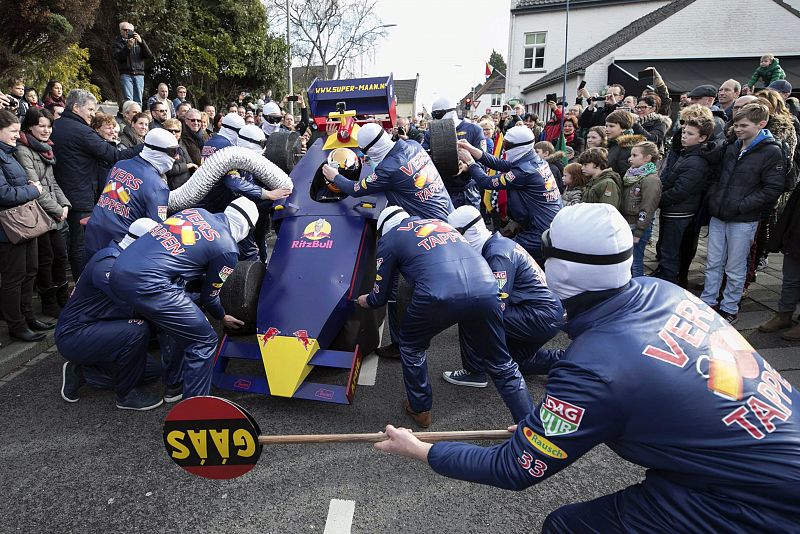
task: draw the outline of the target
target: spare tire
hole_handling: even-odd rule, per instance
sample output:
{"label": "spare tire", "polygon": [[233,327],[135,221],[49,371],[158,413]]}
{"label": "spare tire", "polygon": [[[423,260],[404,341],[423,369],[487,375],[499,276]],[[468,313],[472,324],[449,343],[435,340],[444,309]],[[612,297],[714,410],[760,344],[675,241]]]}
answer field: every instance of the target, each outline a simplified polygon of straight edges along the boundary
{"label": "spare tire", "polygon": [[265,147],[264,156],[285,172],[290,173],[294,166],[295,162],[295,146],[299,141],[299,134],[294,131],[279,130],[269,136]]}
{"label": "spare tire", "polygon": [[245,323],[242,327],[230,332],[238,335],[245,334],[252,334],[256,332],[256,324],[258,304],[262,282],[265,274],[266,268],[265,264],[259,261],[240,261],[223,285],[220,294],[220,301],[227,314],[237,318]]}
{"label": "spare tire", "polygon": [[454,121],[449,119],[430,121],[429,128],[429,137],[430,153],[432,160],[440,175],[450,177],[458,174],[457,136]]}

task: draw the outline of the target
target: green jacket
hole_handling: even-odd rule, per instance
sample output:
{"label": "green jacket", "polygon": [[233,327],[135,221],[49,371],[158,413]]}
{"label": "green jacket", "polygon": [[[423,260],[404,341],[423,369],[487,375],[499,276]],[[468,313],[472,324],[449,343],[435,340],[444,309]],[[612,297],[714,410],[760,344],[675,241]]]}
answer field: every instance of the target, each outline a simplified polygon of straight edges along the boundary
{"label": "green jacket", "polygon": [[630,225],[634,226],[632,234],[636,237],[640,237],[651,225],[655,211],[658,209],[661,196],[662,184],[657,173],[643,175],[638,181],[627,186],[623,183],[622,206],[620,211]]}
{"label": "green jacket", "polygon": [[774,58],[770,65],[767,67],[759,67],[754,73],[750,80],[746,85],[752,88],[758,83],[759,79],[763,80],[766,87],[773,82],[781,79],[785,79],[786,75],[784,71],[780,66],[778,58]]}
{"label": "green jacket", "polygon": [[606,168],[597,177],[588,180],[583,194],[582,203],[606,203],[612,205],[619,211],[621,206],[622,186],[622,181],[619,175],[612,168]]}

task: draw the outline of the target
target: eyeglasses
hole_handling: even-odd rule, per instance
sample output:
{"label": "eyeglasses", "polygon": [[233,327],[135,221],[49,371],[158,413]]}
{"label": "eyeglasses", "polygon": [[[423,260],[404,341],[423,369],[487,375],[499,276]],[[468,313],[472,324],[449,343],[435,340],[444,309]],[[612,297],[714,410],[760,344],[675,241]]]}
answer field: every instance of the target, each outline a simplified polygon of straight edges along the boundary
{"label": "eyeglasses", "polygon": [[638,105],[634,107],[636,108],[634,109],[640,109],[645,110],[643,109],[647,109],[651,106],[645,105]]}
{"label": "eyeglasses", "polygon": [[187,122],[202,122],[202,119],[198,119],[200,118],[196,119],[186,119]]}
{"label": "eyeglasses", "polygon": [[180,129],[168,129],[167,131],[174,134],[178,134],[182,132],[181,131]]}
{"label": "eyeglasses", "polygon": [[272,124],[276,124],[281,122],[282,118],[281,116],[265,115],[264,118],[267,123]]}
{"label": "eyeglasses", "polygon": [[165,109],[156,109],[151,111],[159,113],[166,113],[167,110]]}

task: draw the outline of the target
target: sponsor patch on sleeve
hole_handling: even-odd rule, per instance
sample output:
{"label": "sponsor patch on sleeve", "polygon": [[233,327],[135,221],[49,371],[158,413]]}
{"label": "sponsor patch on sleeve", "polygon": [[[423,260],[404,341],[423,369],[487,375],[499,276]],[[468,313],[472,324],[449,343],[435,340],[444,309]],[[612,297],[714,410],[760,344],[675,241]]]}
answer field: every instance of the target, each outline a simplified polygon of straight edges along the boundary
{"label": "sponsor patch on sleeve", "polygon": [[498,289],[503,289],[507,281],[507,272],[505,271],[496,271],[493,273],[498,285]]}
{"label": "sponsor patch on sleeve", "polygon": [[564,435],[576,432],[579,428],[583,417],[585,413],[585,409],[561,400],[547,394],[540,407],[540,417],[546,436]]}
{"label": "sponsor patch on sleeve", "polygon": [[167,206],[158,206],[157,211],[158,216],[162,221],[166,220],[167,216]]}
{"label": "sponsor patch on sleeve", "polygon": [[219,277],[222,282],[226,281],[229,275],[233,273],[233,269],[227,266],[223,266],[220,271],[219,273]]}

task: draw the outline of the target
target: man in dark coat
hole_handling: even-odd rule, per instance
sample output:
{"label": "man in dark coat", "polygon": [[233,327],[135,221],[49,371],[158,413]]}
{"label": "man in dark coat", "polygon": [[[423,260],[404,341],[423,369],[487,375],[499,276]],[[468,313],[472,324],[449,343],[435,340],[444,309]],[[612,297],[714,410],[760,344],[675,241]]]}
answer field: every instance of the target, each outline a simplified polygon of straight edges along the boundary
{"label": "man in dark coat", "polygon": [[128,22],[121,22],[119,26],[120,34],[113,46],[112,53],[120,73],[120,79],[124,100],[131,100],[141,105],[144,86],[144,60],[154,57],[151,51],[141,36],[134,31],[134,26]]}

